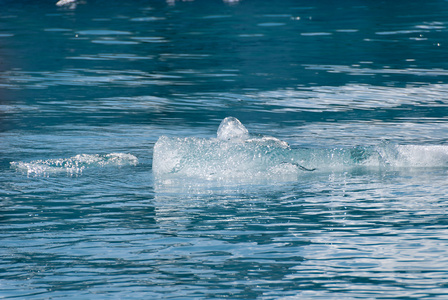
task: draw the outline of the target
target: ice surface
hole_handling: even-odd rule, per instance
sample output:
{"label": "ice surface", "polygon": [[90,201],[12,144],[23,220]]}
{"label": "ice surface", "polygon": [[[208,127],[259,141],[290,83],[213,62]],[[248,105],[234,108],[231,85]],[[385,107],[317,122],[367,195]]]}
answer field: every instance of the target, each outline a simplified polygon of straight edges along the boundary
{"label": "ice surface", "polygon": [[217,133],[217,138],[177,137],[161,136],[154,146],[153,163],[153,170],[156,180],[169,180],[173,179],[182,180],[191,179],[246,182],[256,182],[260,180],[295,180],[311,171],[318,172],[339,171],[362,167],[371,169],[384,168],[423,168],[448,167],[448,146],[424,145],[397,145],[381,142],[376,146],[335,147],[310,149],[306,148],[291,148],[286,142],[273,137],[251,135],[244,125],[237,118],[229,117],[222,121]]}
{"label": "ice surface", "polygon": [[233,117],[226,117],[221,123],[218,129],[217,134],[217,138],[221,140],[234,140],[238,139],[240,140],[244,140],[249,138],[249,132],[243,124],[237,119]]}
{"label": "ice surface", "polygon": [[193,137],[186,138],[161,136],[154,147],[153,170],[156,178],[199,178],[207,180],[226,180],[251,181],[260,179],[295,176],[299,173],[314,170],[303,165],[303,161],[300,157],[300,151],[293,151],[287,143],[274,137],[264,136],[253,136],[239,120],[233,117],[227,117],[221,123],[217,132],[217,138],[206,139]]}
{"label": "ice surface", "polygon": [[29,175],[38,175],[47,176],[51,174],[65,172],[70,175],[80,175],[86,168],[99,167],[116,166],[137,165],[138,159],[133,155],[125,153],[111,153],[106,155],[92,154],[81,154],[68,158],[38,160],[27,162],[17,161],[19,162],[11,162],[11,167],[21,172],[25,172]]}

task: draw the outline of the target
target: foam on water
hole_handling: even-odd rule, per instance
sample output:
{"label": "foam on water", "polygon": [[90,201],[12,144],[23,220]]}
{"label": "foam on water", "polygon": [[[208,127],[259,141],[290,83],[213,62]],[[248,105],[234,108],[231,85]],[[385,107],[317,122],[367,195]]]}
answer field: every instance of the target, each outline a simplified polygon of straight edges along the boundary
{"label": "foam on water", "polygon": [[111,153],[106,155],[92,154],[81,154],[68,158],[51,159],[43,160],[38,160],[27,162],[17,161],[19,162],[11,162],[11,167],[21,172],[27,173],[28,175],[47,176],[51,174],[65,172],[70,175],[80,175],[86,168],[97,167],[117,166],[136,165],[138,164],[138,160],[134,155],[123,153]]}
{"label": "foam on water", "polygon": [[153,171],[156,179],[178,179],[183,180],[189,178],[208,180],[236,180],[240,182],[253,182],[261,179],[274,180],[295,180],[300,176],[311,171],[322,172],[362,167],[369,168],[421,168],[448,167],[448,146],[395,145],[388,143],[381,143],[376,146],[365,146],[309,149],[305,148],[292,148],[285,142],[274,137],[250,135],[248,131],[240,121],[232,117],[228,117],[222,121],[217,133],[217,138],[208,139],[193,137],[173,137],[161,136],[154,146]]}

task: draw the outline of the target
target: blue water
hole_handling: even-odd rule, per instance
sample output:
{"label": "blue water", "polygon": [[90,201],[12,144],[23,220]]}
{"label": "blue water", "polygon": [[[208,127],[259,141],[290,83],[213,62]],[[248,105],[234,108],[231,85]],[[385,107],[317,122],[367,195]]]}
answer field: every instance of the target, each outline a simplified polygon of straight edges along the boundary
{"label": "blue water", "polygon": [[[269,1],[265,0],[125,1],[78,0],[65,4],[55,1],[0,1],[0,246],[0,299],[240,299],[446,299],[448,295],[448,217],[448,1],[439,0],[415,1]],[[224,118],[236,117],[242,125],[236,135],[217,130]]]}

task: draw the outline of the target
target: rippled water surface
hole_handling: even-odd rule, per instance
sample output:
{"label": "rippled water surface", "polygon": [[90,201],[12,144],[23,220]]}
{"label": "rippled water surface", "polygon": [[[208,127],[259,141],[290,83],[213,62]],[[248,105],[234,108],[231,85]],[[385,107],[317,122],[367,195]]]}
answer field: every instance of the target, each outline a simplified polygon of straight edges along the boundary
{"label": "rippled water surface", "polygon": [[[209,299],[213,298],[310,299],[445,299],[448,294],[448,176],[448,1],[439,0],[417,1],[334,1],[194,0],[110,1],[92,0],[62,1],[0,1],[0,231],[0,299]],[[231,141],[216,136],[221,121],[230,115],[239,119],[251,135]]]}

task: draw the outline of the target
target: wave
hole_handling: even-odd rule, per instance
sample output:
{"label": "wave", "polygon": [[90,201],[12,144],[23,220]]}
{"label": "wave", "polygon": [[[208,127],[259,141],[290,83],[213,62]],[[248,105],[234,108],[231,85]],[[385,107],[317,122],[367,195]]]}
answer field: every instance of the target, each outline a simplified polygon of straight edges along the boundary
{"label": "wave", "polygon": [[81,154],[68,158],[51,159],[43,160],[38,160],[27,162],[17,161],[19,162],[11,162],[11,167],[17,170],[17,171],[25,173],[29,175],[46,176],[51,174],[65,172],[70,175],[80,175],[85,169],[95,167],[121,166],[134,165],[134,166],[138,164],[138,159],[134,155],[123,153],[111,153],[103,155],[95,154]]}
{"label": "wave", "polygon": [[312,148],[291,148],[286,142],[273,137],[251,135],[241,122],[234,118],[230,117],[223,120],[218,130],[217,138],[177,137],[160,136],[154,147],[153,162],[153,170],[156,180],[184,179],[189,178],[208,180],[236,180],[240,182],[253,182],[261,179],[274,180],[294,180],[305,173],[316,172],[324,172],[362,167],[369,168],[423,168],[448,167],[448,146],[434,145],[427,146],[417,145],[394,145],[390,143],[383,142],[376,146],[364,146],[310,149]]}

